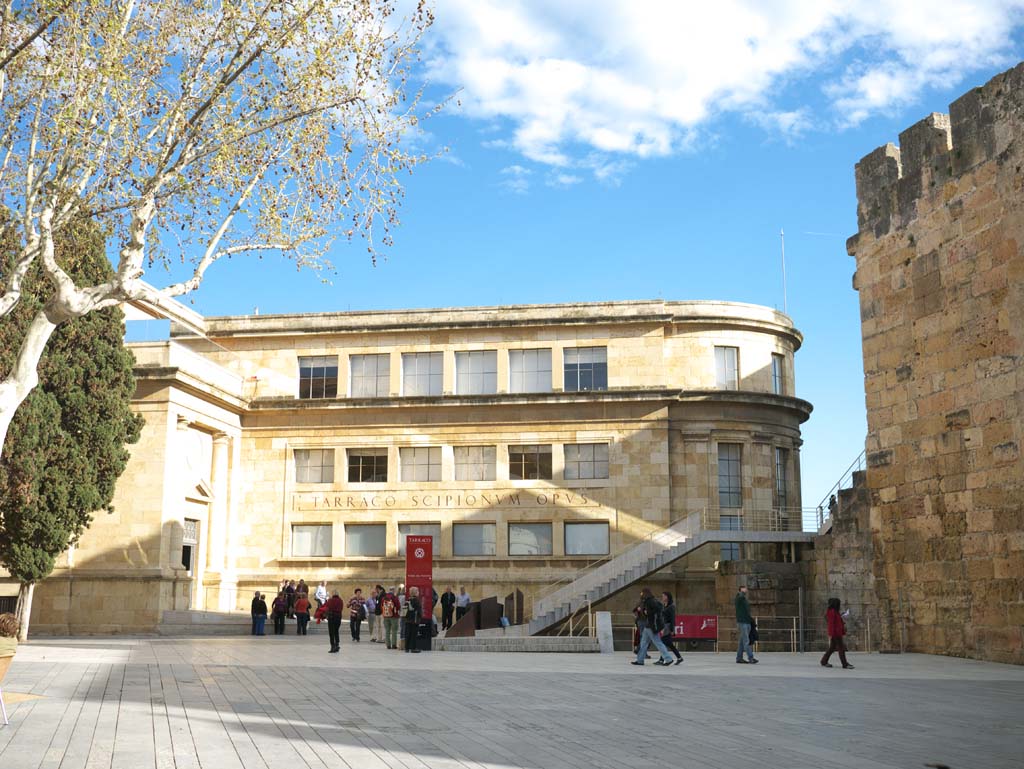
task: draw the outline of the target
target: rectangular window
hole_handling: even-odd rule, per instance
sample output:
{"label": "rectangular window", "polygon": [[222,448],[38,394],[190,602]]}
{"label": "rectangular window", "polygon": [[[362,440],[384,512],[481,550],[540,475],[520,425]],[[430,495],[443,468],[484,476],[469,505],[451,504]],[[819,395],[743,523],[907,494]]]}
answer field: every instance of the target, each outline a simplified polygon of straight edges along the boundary
{"label": "rectangular window", "polygon": [[550,392],[552,388],[551,363],[551,349],[530,349],[528,350],[510,350],[509,355],[509,391],[515,393],[531,393]]}
{"label": "rectangular window", "polygon": [[609,553],[609,525],[605,522],[565,522],[565,555],[604,555]]}
{"label": "rectangular window", "polygon": [[[738,560],[740,557],[740,548],[739,543],[722,543],[720,546],[720,560]],[[741,530],[741,518],[737,515],[720,515],[719,525],[722,530]]]}
{"label": "rectangular window", "polygon": [[387,483],[387,448],[364,448],[347,450],[348,466],[348,482],[356,482]]}
{"label": "rectangular window", "polygon": [[455,481],[495,481],[496,451],[496,446],[455,446],[454,450],[455,468]]}
{"label": "rectangular window", "polygon": [[400,477],[402,482],[419,481],[441,481],[441,447],[401,447],[400,451]]}
{"label": "rectangular window", "polygon": [[565,348],[564,353],[564,391],[572,391],[608,390],[607,361],[607,347],[583,347],[581,348]]}
{"label": "rectangular window", "polygon": [[551,555],[553,551],[552,523],[509,523],[509,556],[536,556]]}
{"label": "rectangular window", "polygon": [[774,394],[782,395],[785,394],[784,368],[785,362],[784,356],[779,354],[772,354],[771,358],[772,390]]}
{"label": "rectangular window", "polygon": [[334,449],[294,449],[295,479],[297,483],[334,483],[334,468],[335,454]]}
{"label": "rectangular window", "polygon": [[345,550],[346,556],[384,556],[386,552],[386,524],[345,524]]}
{"label": "rectangular window", "polygon": [[741,444],[718,443],[718,470],[719,508],[742,508],[741,467]]}
{"label": "rectangular window", "polygon": [[385,397],[389,395],[390,369],[390,354],[383,354],[355,355],[350,356],[350,397]]}
{"label": "rectangular window", "polygon": [[433,539],[433,554],[436,559],[439,555],[441,525],[438,523],[421,523],[417,524],[398,524],[398,555],[403,557],[406,553],[406,537],[409,535],[430,535]]}
{"label": "rectangular window", "polygon": [[521,446],[509,446],[509,479],[514,480],[552,480],[552,454],[550,445],[523,445]]}
{"label": "rectangular window", "polygon": [[443,354],[438,351],[428,353],[407,353],[402,355],[402,393],[406,396],[442,396],[443,382]]}
{"label": "rectangular window", "polygon": [[496,556],[496,525],[492,523],[455,523],[453,527],[453,552],[455,556]]}
{"label": "rectangular window", "polygon": [[292,525],[292,541],[291,556],[296,557],[330,557],[332,553],[332,525],[328,524],[316,525]]}
{"label": "rectangular window", "polygon": [[609,475],[608,454],[608,444],[604,443],[597,444],[568,444],[564,445],[565,457],[564,479],[568,480],[585,479],[607,479]]}
{"label": "rectangular window", "polygon": [[721,389],[738,390],[738,348],[727,346],[715,346],[716,388]]}
{"label": "rectangular window", "polygon": [[497,351],[482,351],[456,352],[456,394],[493,394],[497,392]]}
{"label": "rectangular window", "polygon": [[315,356],[313,357],[299,357],[299,398],[337,398],[338,368],[338,356]]}
{"label": "rectangular window", "polygon": [[781,448],[775,448],[775,487],[776,505],[777,509],[786,509],[788,506],[788,472],[789,450]]}

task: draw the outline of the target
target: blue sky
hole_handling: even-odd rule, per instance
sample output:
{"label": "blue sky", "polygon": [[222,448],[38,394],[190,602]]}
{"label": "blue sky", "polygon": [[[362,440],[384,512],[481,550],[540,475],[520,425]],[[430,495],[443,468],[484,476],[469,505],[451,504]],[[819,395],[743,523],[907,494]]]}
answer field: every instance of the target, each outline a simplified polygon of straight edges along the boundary
{"label": "blue sky", "polygon": [[360,244],[336,246],[330,286],[272,256],[255,265],[225,262],[212,268],[200,290],[184,300],[204,314],[269,313],[659,298],[736,300],[783,308],[778,231],[785,228],[789,313],[806,338],[797,358],[797,392],[816,407],[804,430],[802,461],[804,506],[815,505],[862,449],[866,429],[857,295],[850,286],[854,265],[844,241],[857,230],[853,164],[913,123],[1022,59],[1023,2],[876,2],[865,8],[846,2],[715,3],[715,9],[695,9],[691,3],[446,1],[436,3],[437,23],[425,39],[423,77],[429,80],[428,98],[457,96],[415,141],[428,151],[450,150],[409,177],[395,244],[374,267]]}

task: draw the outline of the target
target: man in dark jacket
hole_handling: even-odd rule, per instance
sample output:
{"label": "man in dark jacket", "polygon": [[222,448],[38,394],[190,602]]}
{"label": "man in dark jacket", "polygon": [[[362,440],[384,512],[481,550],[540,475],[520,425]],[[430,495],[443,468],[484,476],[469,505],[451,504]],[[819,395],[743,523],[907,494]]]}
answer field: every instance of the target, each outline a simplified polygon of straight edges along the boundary
{"label": "man in dark jacket", "polygon": [[257,635],[257,612],[256,614],[257,605],[260,599],[260,592],[255,590],[254,596],[251,602],[251,614],[252,624],[251,635]]}
{"label": "man in dark jacket", "polygon": [[456,596],[451,586],[448,586],[440,599],[442,610],[442,629],[447,630],[452,626],[452,622],[456,600]]}
{"label": "man in dark jacket", "polygon": [[332,597],[330,597],[324,607],[327,615],[329,638],[331,647],[329,653],[336,653],[340,651],[340,627],[345,606],[337,591],[334,591]]}
{"label": "man in dark jacket", "polygon": [[[740,587],[735,599],[735,608],[738,631],[738,646],[736,662],[742,664],[755,664],[759,661],[754,658],[749,638],[753,619],[751,615],[747,594],[747,587],[744,585]],[[745,651],[748,660],[742,659]]]}
{"label": "man in dark jacket", "polygon": [[265,594],[260,594],[258,598],[254,598],[252,605],[252,609],[255,626],[255,635],[261,636],[265,635],[264,628],[268,613],[268,608],[265,599]]}

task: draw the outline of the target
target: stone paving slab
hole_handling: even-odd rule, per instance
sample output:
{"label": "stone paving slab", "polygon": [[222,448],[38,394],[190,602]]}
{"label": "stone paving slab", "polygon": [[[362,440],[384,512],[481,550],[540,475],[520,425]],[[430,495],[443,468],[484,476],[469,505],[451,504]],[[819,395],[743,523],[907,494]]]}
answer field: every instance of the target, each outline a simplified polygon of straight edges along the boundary
{"label": "stone paving slab", "polygon": [[626,654],[602,655],[459,653],[402,654],[375,644],[344,643],[340,654],[328,655],[323,638],[259,637],[41,639],[21,648],[3,684],[10,697],[10,727],[0,726],[1,769],[145,769],[292,769],[348,767],[355,769],[573,769],[675,766],[699,769],[891,769],[941,763],[954,769],[1020,767],[1023,742],[1024,668],[919,655],[850,655],[857,670],[821,669],[816,655],[764,654],[760,665],[735,665],[732,654],[690,654],[681,666],[634,668]]}

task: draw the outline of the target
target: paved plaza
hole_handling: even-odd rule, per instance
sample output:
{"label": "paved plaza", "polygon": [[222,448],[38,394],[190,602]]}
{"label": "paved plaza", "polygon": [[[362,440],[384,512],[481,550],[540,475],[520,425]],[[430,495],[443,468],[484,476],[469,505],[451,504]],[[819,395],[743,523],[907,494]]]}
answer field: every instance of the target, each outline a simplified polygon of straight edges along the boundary
{"label": "paved plaza", "polygon": [[1024,746],[1024,668],[931,656],[851,655],[857,670],[822,669],[816,655],[764,654],[760,665],[735,665],[732,654],[690,654],[681,666],[633,668],[627,654],[597,655],[450,653],[401,654],[370,643],[343,643],[341,654],[328,656],[325,635],[305,637],[165,639],[140,638],[39,640],[21,648],[4,684],[11,724],[0,728],[0,766],[4,769],[142,767],[224,769],[332,767],[426,769],[645,767],[662,766],[726,769],[890,769],[945,764],[953,769],[1019,767]]}

